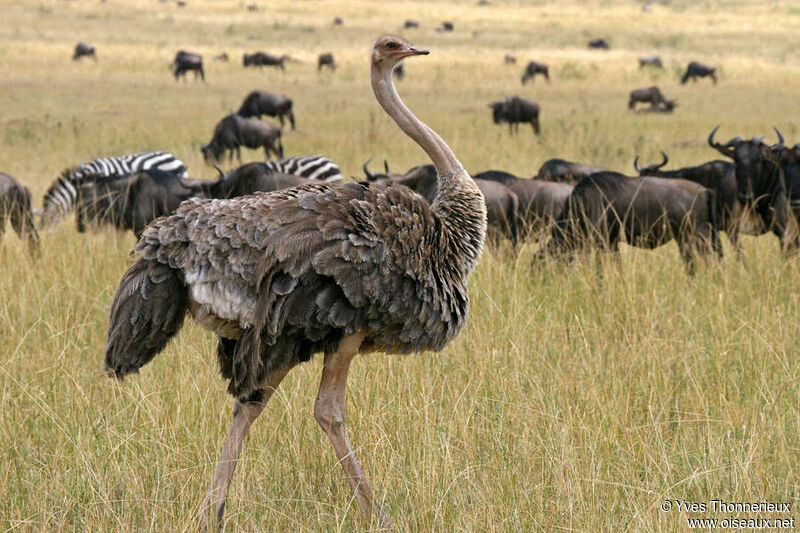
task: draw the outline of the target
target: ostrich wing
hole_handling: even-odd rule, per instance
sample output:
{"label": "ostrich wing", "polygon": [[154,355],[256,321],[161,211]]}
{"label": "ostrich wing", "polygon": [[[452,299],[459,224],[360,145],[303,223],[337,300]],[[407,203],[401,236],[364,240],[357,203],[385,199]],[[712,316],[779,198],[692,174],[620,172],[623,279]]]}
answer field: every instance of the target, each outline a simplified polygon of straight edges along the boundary
{"label": "ostrich wing", "polygon": [[232,359],[220,361],[224,377],[231,378],[229,392],[240,397],[254,390],[267,373],[296,359],[306,360],[318,351],[335,351],[342,336],[365,331],[367,347],[403,352],[442,348],[463,325],[467,309],[466,288],[457,282],[459,272],[441,267],[439,244],[430,238],[438,221],[423,198],[403,187],[356,183],[315,184],[227,200],[193,200],[183,203],[174,215],[155,221],[145,232],[135,250],[145,257],[182,271],[194,308],[234,325],[241,332]]}

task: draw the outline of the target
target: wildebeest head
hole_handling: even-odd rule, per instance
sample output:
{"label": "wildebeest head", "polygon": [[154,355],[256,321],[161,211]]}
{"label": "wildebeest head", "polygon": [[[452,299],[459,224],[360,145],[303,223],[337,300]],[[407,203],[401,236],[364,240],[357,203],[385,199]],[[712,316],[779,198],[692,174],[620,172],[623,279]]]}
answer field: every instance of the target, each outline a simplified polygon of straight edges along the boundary
{"label": "wildebeest head", "polygon": [[660,169],[668,163],[668,158],[667,154],[663,150],[661,152],[663,159],[662,163],[657,163],[649,165],[645,167],[638,167],[638,154],[635,158],[634,163],[634,169],[638,172],[640,176],[650,175],[654,175],[658,173]]}
{"label": "wildebeest head", "polygon": [[504,117],[505,102],[500,101],[498,102],[493,102],[488,105],[492,109],[493,119],[493,123],[497,124],[501,123]]}
{"label": "wildebeest head", "polygon": [[753,185],[758,176],[760,163],[766,158],[775,160],[775,151],[765,142],[763,137],[756,137],[746,140],[739,136],[734,137],[724,144],[720,144],[714,140],[715,134],[720,126],[718,125],[709,133],[708,144],[727,157],[733,159],[737,184],[737,196],[742,203],[751,203],[755,200]]}
{"label": "wildebeest head", "polygon": [[[384,174],[374,173],[368,170],[368,165],[373,158],[368,158],[364,163],[362,167],[366,178],[369,181],[376,181],[384,179],[391,178],[392,176],[390,173],[387,160],[384,158],[384,166],[385,172]],[[398,175],[394,177],[398,177]]]}
{"label": "wildebeest head", "polygon": [[786,184],[787,192],[794,208],[800,193],[800,143],[796,143],[793,147],[786,146],[783,136],[779,130],[775,128],[779,140],[778,144],[772,146],[772,150],[775,154],[784,172],[784,179]]}
{"label": "wildebeest head", "polygon": [[212,164],[220,159],[224,152],[224,147],[220,144],[212,140],[209,144],[201,147],[201,151],[203,155],[204,160],[208,165]]}

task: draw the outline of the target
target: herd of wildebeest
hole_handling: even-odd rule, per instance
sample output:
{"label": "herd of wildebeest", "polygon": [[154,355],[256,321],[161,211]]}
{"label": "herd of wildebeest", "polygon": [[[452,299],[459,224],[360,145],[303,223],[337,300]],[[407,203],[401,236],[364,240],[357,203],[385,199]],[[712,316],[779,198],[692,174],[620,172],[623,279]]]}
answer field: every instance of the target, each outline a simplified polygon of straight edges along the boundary
{"label": "herd of wildebeest", "polygon": [[[621,240],[636,247],[655,248],[675,239],[688,271],[693,272],[697,257],[722,256],[719,231],[725,232],[739,255],[739,233],[778,235],[783,252],[789,254],[800,246],[797,218],[800,214],[800,142],[790,148],[777,128],[778,143],[769,144],[761,137],[731,139],[723,144],[716,140],[717,127],[708,135],[707,144],[726,158],[666,171],[668,156],[663,152],[663,162],[641,167],[637,157],[633,164],[638,176],[633,177],[597,166],[556,159],[547,160],[529,180],[498,169],[473,173],[486,201],[490,228],[495,240],[507,238],[515,245],[521,240],[535,239],[539,244],[535,263],[547,257],[572,258],[578,251],[593,249],[615,253]],[[79,232],[99,223],[111,224],[139,235],[150,222],[175,210],[181,202],[191,197],[226,198],[291,187],[312,179],[341,180],[339,167],[328,158],[314,155],[283,159],[282,128],[286,121],[295,129],[294,104],[287,95],[255,90],[246,96],[238,110],[221,119],[202,152],[206,164],[217,164],[228,151],[231,164],[235,153],[241,166],[221,175],[215,182],[190,179],[182,162],[169,152],[149,152],[95,160],[63,170],[46,193],[42,210],[33,208],[29,190],[7,174],[0,174],[0,238],[7,218],[34,255],[40,255],[34,215],[41,211],[41,226],[49,226],[74,209]],[[391,173],[385,161],[383,173],[369,171],[368,160],[363,166],[364,180],[389,182],[415,190],[429,202],[436,196],[437,178],[433,165],[417,166],[404,173]],[[516,96],[490,104],[494,123],[507,122],[511,130],[520,123],[530,123],[537,135],[540,131],[538,103]],[[647,111],[673,111],[676,102],[666,99],[656,86],[631,91],[628,108],[642,102],[651,104]],[[171,64],[176,81],[190,71],[205,80],[201,55],[181,49]],[[286,68],[291,56],[257,52],[244,54],[243,66]],[[681,82],[707,76],[717,83],[715,68],[694,61],[689,64]],[[541,75],[550,82],[549,66],[532,60],[526,65],[521,80],[523,85]],[[264,150],[267,161],[241,165],[240,146]],[[660,56],[652,54],[638,57],[639,68],[664,68]],[[72,58],[97,57],[94,45],[77,43]],[[317,69],[337,69],[332,53],[320,54]],[[590,40],[589,48],[609,49],[605,39]],[[514,66],[517,57],[507,53],[503,62]],[[406,20],[405,29],[420,27],[418,21]],[[264,115],[278,119],[281,126],[260,119]],[[436,31],[453,31],[452,23],[445,23]],[[228,61],[227,52],[214,57],[214,61]],[[333,25],[343,24],[338,16]],[[279,160],[268,161],[273,153]]]}

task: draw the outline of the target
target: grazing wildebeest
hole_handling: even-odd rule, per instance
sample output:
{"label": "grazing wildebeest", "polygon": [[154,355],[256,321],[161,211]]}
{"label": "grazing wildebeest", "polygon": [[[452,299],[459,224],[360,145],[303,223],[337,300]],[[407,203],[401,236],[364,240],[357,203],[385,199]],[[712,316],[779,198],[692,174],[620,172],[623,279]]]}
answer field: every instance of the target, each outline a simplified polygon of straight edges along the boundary
{"label": "grazing wildebeest", "polygon": [[493,121],[496,125],[506,121],[509,125],[509,131],[513,134],[519,127],[519,123],[531,123],[535,135],[540,134],[540,129],[539,118],[540,108],[538,104],[532,101],[516,96],[507,98],[505,101],[494,102],[488,105],[492,109]]}
{"label": "grazing wildebeest", "polygon": [[[515,246],[518,239],[519,217],[519,200],[517,196],[512,190],[501,183],[493,181],[474,179],[484,196],[487,208],[487,219],[491,235],[496,239],[499,235],[508,238]],[[431,165],[425,165],[414,167],[402,175],[390,174],[385,163],[386,174],[371,173],[367,167],[369,160],[363,164],[363,169],[368,181],[376,181],[396,183],[410,188],[418,193],[430,203],[435,198],[438,188],[435,168]]]}
{"label": "grazing wildebeest", "polygon": [[784,172],[784,179],[791,208],[794,214],[796,219],[800,220],[800,142],[791,147],[785,145],[783,135],[776,129],[779,139],[779,143],[773,147],[779,162]]}
{"label": "grazing wildebeest", "polygon": [[78,60],[82,57],[90,57],[96,61],[97,60],[95,47],[90,44],[82,42],[78,42],[75,47],[73,56],[72,60]]}
{"label": "grazing wildebeest", "polygon": [[251,54],[244,53],[243,62],[244,68],[249,66],[258,67],[271,66],[278,67],[282,70],[285,70],[285,62],[291,58],[287,55],[276,56],[259,51]]}
{"label": "grazing wildebeest", "polygon": [[212,57],[212,62],[215,62],[219,61],[224,62],[228,62],[229,60],[229,56],[226,52],[222,52],[222,53]]}
{"label": "grazing wildebeest", "polygon": [[439,33],[448,32],[452,32],[454,29],[454,25],[453,23],[448,21],[444,21],[440,27],[436,29],[436,32],[441,32]]}
{"label": "grazing wildebeest", "polygon": [[697,183],[715,192],[717,209],[717,217],[719,228],[727,233],[729,239],[740,256],[741,247],[738,235],[743,228],[741,226],[742,206],[737,197],[737,188],[734,164],[728,161],[716,160],[707,162],[700,165],[687,167],[671,170],[661,170],[669,162],[667,154],[662,151],[663,162],[642,167],[638,166],[638,155],[634,161],[634,167],[640,177],[649,176],[665,178],[679,178]]}
{"label": "grazing wildebeest", "polygon": [[716,71],[716,67],[707,65],[696,61],[693,61],[688,64],[686,73],[683,76],[680,83],[685,85],[690,78],[696,82],[697,78],[710,77],[715,85],[717,82]]}
{"label": "grazing wildebeest", "polygon": [[596,38],[588,41],[588,48],[597,49],[602,49],[606,50],[610,49],[608,42],[603,38]]}
{"label": "grazing wildebeest", "polygon": [[209,144],[201,148],[206,164],[219,160],[226,150],[230,150],[229,161],[233,161],[234,150],[241,164],[240,145],[253,149],[263,147],[267,160],[270,156],[270,151],[283,158],[283,149],[281,141],[281,129],[273,124],[257,119],[242,117],[236,114],[231,114],[222,119],[216,126],[212,139]]}
{"label": "grazing wildebeest", "polygon": [[547,160],[543,163],[534,178],[538,180],[575,184],[584,178],[592,174],[599,172],[606,172],[604,168],[592,165],[567,161],[562,159],[555,158]]}
{"label": "grazing wildebeest", "polygon": [[517,57],[511,54],[505,54],[504,59],[504,64],[508,65],[511,64],[516,64],[517,62]]}
{"label": "grazing wildebeest", "polygon": [[199,76],[205,82],[202,60],[202,56],[196,53],[180,50],[177,53],[172,65],[173,67],[173,71],[176,81],[182,76],[185,80],[186,71],[194,71],[195,79]]}
{"label": "grazing wildebeest", "polygon": [[549,74],[549,69],[548,65],[540,62],[534,61],[530,61],[526,67],[526,68],[521,79],[523,85],[529,80],[535,80],[535,74],[542,74],[548,82],[550,81]]}
{"label": "grazing wildebeest", "polygon": [[130,230],[138,238],[150,222],[159,217],[168,215],[187,199],[198,195],[202,196],[202,188],[199,181],[193,185],[172,173],[151,169],[147,171],[134,173],[124,178],[96,178],[81,185],[78,191],[78,197],[75,208],[77,230],[84,233],[89,225],[110,224],[122,230]]}
{"label": "grazing wildebeest", "polygon": [[571,193],[552,233],[545,252],[557,257],[569,257],[592,244],[601,250],[617,254],[619,242],[623,239],[630,245],[643,248],[655,248],[675,239],[689,274],[694,272],[695,254],[706,256],[713,251],[721,258],[722,252],[717,228],[714,191],[687,180],[651,177],[631,178],[615,172],[602,172],[591,175],[579,182]]}
{"label": "grazing wildebeest", "polygon": [[335,70],[337,67],[332,53],[323,53],[318,56],[318,71],[321,71],[323,67],[327,67],[331,70]]}
{"label": "grazing wildebeest", "polygon": [[723,144],[713,141],[719,125],[709,133],[708,144],[727,157],[733,159],[737,186],[737,196],[745,209],[749,209],[762,224],[762,232],[772,231],[780,239],[782,252],[786,255],[795,252],[800,244],[797,222],[791,210],[783,169],[779,163],[775,149],[764,142],[763,137],[755,137],[749,140],[745,140],[738,136]]}
{"label": "grazing wildebeest", "polygon": [[241,166],[226,175],[221,175],[218,181],[200,183],[204,196],[209,198],[226,199],[262,192],[274,191],[309,183],[309,179],[290,174],[276,172],[268,168],[264,162],[253,162]]}
{"label": "grazing wildebeest", "polygon": [[636,89],[630,92],[628,108],[633,110],[638,102],[651,104],[651,107],[655,107],[666,100],[660,90],[657,86],[653,86],[649,87]]}
{"label": "grazing wildebeest", "polygon": [[282,127],[284,124],[284,117],[287,117],[293,130],[295,129],[295,118],[293,112],[293,101],[287,96],[282,94],[265,92],[266,91],[253,90],[245,99],[237,112],[237,114],[243,117],[256,117],[261,118],[262,114],[278,118]]}
{"label": "grazing wildebeest", "polygon": [[40,252],[39,236],[35,228],[31,206],[31,196],[29,190],[10,175],[0,172],[0,239],[1,241],[5,231],[6,220],[10,221],[12,227],[20,239],[27,242],[29,252],[34,258],[39,256]]}
{"label": "grazing wildebeest", "polygon": [[640,69],[646,66],[651,66],[657,68],[664,69],[663,64],[661,59],[658,54],[649,54],[638,57],[638,62]]}
{"label": "grazing wildebeest", "polygon": [[419,23],[415,20],[407,19],[404,23],[404,28],[407,29],[417,28],[419,27]]}
{"label": "grazing wildebeest", "polygon": [[337,17],[334,18],[332,24],[334,26],[339,26],[343,25],[343,20],[342,18],[337,16]]}
{"label": "grazing wildebeest", "polygon": [[258,11],[258,5],[254,3],[251,3],[247,5],[247,9],[248,11],[253,12]]}
{"label": "grazing wildebeest", "polygon": [[563,209],[566,199],[574,188],[570,184],[529,179],[522,179],[504,171],[490,170],[473,175],[475,180],[495,181],[501,183],[512,190],[517,196],[519,200],[519,212],[522,238],[527,238],[532,235],[541,234],[549,230]]}

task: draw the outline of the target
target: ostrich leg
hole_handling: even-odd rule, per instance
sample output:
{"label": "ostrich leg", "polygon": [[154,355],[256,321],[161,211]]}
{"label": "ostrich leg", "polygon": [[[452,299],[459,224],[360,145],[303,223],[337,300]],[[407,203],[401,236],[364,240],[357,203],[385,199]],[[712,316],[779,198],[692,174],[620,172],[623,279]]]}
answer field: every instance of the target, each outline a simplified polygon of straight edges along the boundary
{"label": "ostrich leg", "polygon": [[383,529],[391,529],[392,525],[390,519],[379,505],[373,501],[373,496],[369,481],[353,449],[345,428],[345,406],[346,384],[349,368],[352,359],[356,354],[363,339],[363,335],[354,335],[343,339],[340,343],[339,350],[335,353],[325,355],[322,378],[314,409],[316,420],[328,436],[342,465],[360,508],[366,519],[369,520],[373,511],[373,506],[377,508],[379,525]]}
{"label": "ostrich leg", "polygon": [[199,514],[199,529],[204,532],[209,530],[209,524],[212,524],[212,530],[217,532],[221,529],[228,486],[234,472],[238,458],[242,449],[243,441],[251,425],[264,408],[267,402],[291,367],[286,368],[275,371],[268,376],[263,388],[255,392],[248,399],[238,399],[235,404],[233,422],[220,459],[215,470],[214,476]]}

